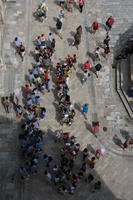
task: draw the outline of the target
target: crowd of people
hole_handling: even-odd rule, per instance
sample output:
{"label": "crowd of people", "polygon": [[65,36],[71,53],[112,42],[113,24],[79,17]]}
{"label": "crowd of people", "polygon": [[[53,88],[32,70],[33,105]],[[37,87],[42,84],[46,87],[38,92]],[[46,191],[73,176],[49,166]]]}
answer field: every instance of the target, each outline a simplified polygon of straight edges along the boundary
{"label": "crowd of people", "polygon": [[69,88],[69,81],[72,71],[72,69],[76,70],[76,68],[75,63],[77,62],[76,58],[76,54],[72,55],[73,56],[68,55],[64,63],[63,64],[59,63],[57,63],[56,68],[57,87],[57,96],[59,100],[59,110],[61,117],[61,121],[59,122],[63,125],[64,123],[70,126],[74,120],[75,115],[75,111],[71,102]]}
{"label": "crowd of people", "polygon": [[58,147],[60,151],[60,155],[59,155],[57,160],[56,160],[50,155],[44,154],[43,158],[44,160],[45,168],[45,172],[44,172],[47,181],[54,185],[58,192],[62,194],[67,194],[65,193],[73,194],[80,185],[80,183],[84,181],[86,184],[90,184],[92,187],[91,192],[94,192],[100,189],[101,189],[102,184],[100,180],[99,179],[95,177],[93,169],[94,169],[96,163],[104,154],[104,148],[98,149],[96,151],[94,156],[90,156],[89,153],[89,149],[85,148],[81,151],[79,142],[78,144],[74,135],[70,136],[70,132],[64,132],[61,130],[57,130],[55,133],[55,142],[58,143]]}
{"label": "crowd of people", "polygon": [[47,37],[43,34],[42,34],[36,38],[36,44],[34,53],[35,63],[35,64],[31,70],[30,70],[28,78],[27,83],[24,88],[24,98],[25,104],[23,108],[21,105],[17,105],[17,115],[19,120],[23,119],[24,123],[23,121],[22,128],[23,132],[20,136],[21,141],[22,139],[21,146],[21,150],[23,157],[24,162],[23,163],[20,169],[21,177],[23,179],[24,179],[29,175],[35,173],[37,173],[37,169],[39,161],[40,156],[41,157],[43,145],[43,133],[40,129],[39,126],[39,122],[41,119],[45,119],[46,115],[46,108],[41,106],[41,95],[45,95],[46,91],[50,92],[51,88],[50,75],[50,69],[52,68],[54,60],[55,43],[55,39],[53,38],[52,33],[49,33],[48,37]]}
{"label": "crowd of people", "polygon": [[[41,96],[51,91],[51,87],[50,72],[54,65],[54,58],[56,41],[55,40],[50,32],[47,38],[44,34],[37,36],[34,54],[35,63],[33,67],[29,72],[27,83],[25,84],[23,98],[24,96],[24,106],[21,105],[17,97],[12,102],[8,96],[3,99],[3,104],[6,112],[9,113],[10,104],[13,103],[15,106],[18,120],[22,120],[21,129],[22,127],[22,132],[19,136],[21,143],[22,164],[20,168],[20,174],[22,179],[26,178],[30,175],[38,172],[39,159],[43,157],[45,168],[44,174],[48,182],[53,183],[58,192],[64,194],[66,193],[73,194],[79,186],[82,180],[92,185],[92,192],[101,189],[102,184],[100,180],[95,177],[93,170],[97,162],[104,154],[105,150],[103,147],[96,150],[93,156],[91,156],[87,147],[81,150],[80,145],[76,140],[75,136],[70,134],[69,132],[64,132],[60,130],[55,131],[55,142],[57,143],[60,150],[60,154],[57,160],[47,153],[43,154],[43,133],[40,129],[39,124],[40,120],[45,119],[46,115],[46,108],[41,105]],[[70,78],[73,70],[77,71],[76,67],[77,59],[76,54],[68,55],[63,62],[58,62],[56,65],[56,85],[55,89],[58,100],[58,111],[60,114],[60,124],[71,126],[74,121],[75,115],[76,113],[71,101],[70,94]],[[98,46],[95,51],[95,59],[93,68],[89,58],[83,65],[83,70],[84,72],[82,80],[83,85],[86,83],[91,71],[98,77],[97,72],[101,70],[102,67],[101,62],[101,50]],[[64,9],[70,12],[73,12],[73,6],[76,2],[73,0],[60,0],[59,3],[62,9],[60,10],[56,25],[56,32],[62,40],[61,30],[64,17]],[[106,29],[107,31],[106,36],[103,42],[104,50],[104,57],[107,58],[107,56],[110,52],[109,44],[110,40],[109,33],[114,23],[114,19],[111,15],[106,22]],[[15,36],[14,42],[15,48],[21,59],[23,62],[26,51],[21,38]],[[47,17],[48,6],[45,1],[42,1],[38,7],[36,13],[42,23]],[[78,50],[82,35],[82,27],[81,25],[77,27],[74,37],[74,41],[72,44]],[[86,102],[81,109],[86,121],[87,120],[88,108],[88,104]],[[94,35],[100,27],[98,21],[94,21],[91,28]],[[92,123],[93,131],[96,137],[99,129],[99,121]],[[131,143],[131,139],[129,136],[123,145],[124,150],[128,149]],[[79,12],[82,13],[84,6],[84,0],[79,0],[78,3]]]}

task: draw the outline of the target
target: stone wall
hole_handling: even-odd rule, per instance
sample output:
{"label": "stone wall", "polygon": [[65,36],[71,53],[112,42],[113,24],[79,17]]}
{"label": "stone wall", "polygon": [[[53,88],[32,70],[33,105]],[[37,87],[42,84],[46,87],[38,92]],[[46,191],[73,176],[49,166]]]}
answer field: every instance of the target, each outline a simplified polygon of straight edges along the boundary
{"label": "stone wall", "polygon": [[4,22],[4,3],[3,2],[5,1],[1,0],[0,1],[0,24],[3,24]]}
{"label": "stone wall", "polygon": [[3,49],[2,44],[3,44],[2,41],[3,35],[4,21],[5,6],[4,2],[5,2],[4,0],[0,0],[0,97],[4,92],[3,88],[4,76],[5,70],[5,66],[3,62],[2,55],[2,47]]}

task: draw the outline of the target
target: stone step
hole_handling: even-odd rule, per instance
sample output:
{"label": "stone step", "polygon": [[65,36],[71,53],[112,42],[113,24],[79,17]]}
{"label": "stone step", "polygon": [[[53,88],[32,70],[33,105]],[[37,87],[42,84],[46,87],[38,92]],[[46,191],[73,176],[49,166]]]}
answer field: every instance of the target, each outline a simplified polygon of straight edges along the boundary
{"label": "stone step", "polygon": [[123,81],[123,77],[121,69],[122,65],[123,67],[127,62],[128,64],[128,59],[127,61],[121,60],[122,61],[118,61],[116,69],[116,89],[119,96],[129,116],[133,119],[133,111],[128,101],[127,95],[122,88],[121,82]]}
{"label": "stone step", "polygon": [[133,81],[133,53],[130,57],[130,80]]}

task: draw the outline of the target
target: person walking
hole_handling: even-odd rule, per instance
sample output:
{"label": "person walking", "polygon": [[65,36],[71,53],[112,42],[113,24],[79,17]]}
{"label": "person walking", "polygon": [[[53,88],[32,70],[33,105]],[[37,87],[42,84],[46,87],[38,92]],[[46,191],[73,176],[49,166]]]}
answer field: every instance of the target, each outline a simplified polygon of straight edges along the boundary
{"label": "person walking", "polygon": [[101,59],[101,54],[100,47],[97,47],[95,51],[95,61],[100,61]]}
{"label": "person walking", "polygon": [[8,97],[5,97],[3,100],[3,105],[5,109],[6,113],[9,113],[9,110],[10,102]]}
{"label": "person walking", "polygon": [[84,5],[84,0],[79,0],[79,9],[80,13],[82,13]]}
{"label": "person walking", "polygon": [[81,35],[82,34],[76,33],[74,37],[74,39],[75,41],[71,44],[76,47],[78,51],[78,47],[81,41]]}
{"label": "person walking", "polygon": [[96,162],[96,157],[93,156],[91,159],[90,163],[90,167],[92,170],[95,166]]}
{"label": "person walking", "polygon": [[57,17],[56,30],[56,34],[58,34],[61,39],[63,39],[61,34],[62,24],[61,20],[58,18]]}
{"label": "person walking", "polygon": [[105,150],[102,146],[102,148],[96,150],[96,155],[95,155],[97,159],[100,159],[100,157],[103,157],[105,152]]}
{"label": "person walking", "polygon": [[64,18],[64,14],[63,10],[60,10],[59,14],[59,18],[62,23]]}
{"label": "person walking", "polygon": [[48,7],[47,8],[46,3],[42,3],[44,4],[41,6],[42,11],[43,11],[42,21],[43,23],[44,19],[47,19],[47,15]]}
{"label": "person walking", "polygon": [[48,43],[49,47],[51,47],[52,41],[53,40],[52,33],[49,33],[48,38]]}
{"label": "person walking", "polygon": [[86,120],[87,120],[87,116],[86,116],[88,112],[88,104],[84,104],[82,108],[82,112]]}
{"label": "person walking", "polygon": [[110,37],[109,36],[107,31],[106,37],[103,42],[104,46],[105,47],[109,46]]}
{"label": "person walking", "polygon": [[113,16],[111,16],[107,19],[106,23],[107,29],[110,31],[114,23],[114,19]]}
{"label": "person walking", "polygon": [[97,134],[99,129],[99,122],[93,122],[93,132],[97,138]]}
{"label": "person walking", "polygon": [[21,42],[21,44],[18,49],[18,52],[22,60],[23,63],[25,53],[26,51],[24,46]]}
{"label": "person walking", "polygon": [[109,46],[106,46],[104,49],[104,58],[106,59],[108,54],[110,53],[110,49]]}
{"label": "person walking", "polygon": [[99,28],[99,23],[96,21],[94,21],[92,25],[93,34],[97,33],[96,32]]}
{"label": "person walking", "polygon": [[132,144],[132,140],[131,139],[129,135],[123,145],[124,146],[123,149],[124,151],[128,149],[129,149],[130,145]]}
{"label": "person walking", "polygon": [[77,33],[81,35],[82,33],[82,27],[83,26],[79,25],[76,30]]}
{"label": "person walking", "polygon": [[84,64],[84,70],[88,70],[87,71],[90,69],[91,65],[89,60],[87,60]]}
{"label": "person walking", "polygon": [[83,86],[87,81],[88,75],[88,71],[86,70],[84,70],[84,72],[82,82]]}

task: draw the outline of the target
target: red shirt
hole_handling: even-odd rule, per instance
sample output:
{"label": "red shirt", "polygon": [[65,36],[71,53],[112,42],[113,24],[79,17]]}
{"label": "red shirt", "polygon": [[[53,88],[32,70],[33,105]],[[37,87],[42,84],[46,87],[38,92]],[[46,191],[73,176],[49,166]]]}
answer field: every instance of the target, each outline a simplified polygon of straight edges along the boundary
{"label": "red shirt", "polygon": [[108,22],[110,25],[111,27],[114,23],[114,18],[112,17],[111,16],[108,20]]}
{"label": "red shirt", "polygon": [[57,79],[57,83],[60,84],[62,83],[62,78],[59,76]]}
{"label": "red shirt", "polygon": [[84,0],[79,0],[79,5],[82,6],[84,5]]}
{"label": "red shirt", "polygon": [[90,63],[89,62],[85,62],[84,65],[84,67],[87,71],[90,67]]}
{"label": "red shirt", "polygon": [[29,87],[27,85],[25,88],[25,93],[28,94],[29,92]]}
{"label": "red shirt", "polygon": [[67,64],[69,65],[73,59],[72,57],[68,57],[66,61]]}
{"label": "red shirt", "polygon": [[46,71],[44,75],[45,77],[46,82],[48,79],[48,71]]}
{"label": "red shirt", "polygon": [[94,22],[93,24],[93,28],[94,30],[98,30],[99,26],[98,22]]}

